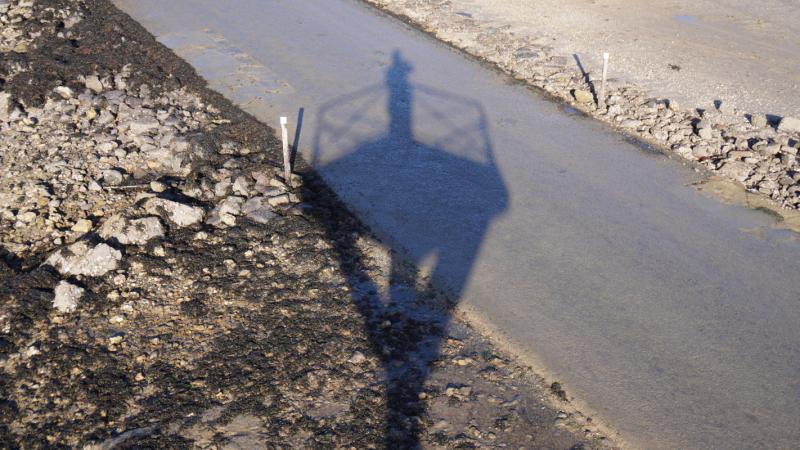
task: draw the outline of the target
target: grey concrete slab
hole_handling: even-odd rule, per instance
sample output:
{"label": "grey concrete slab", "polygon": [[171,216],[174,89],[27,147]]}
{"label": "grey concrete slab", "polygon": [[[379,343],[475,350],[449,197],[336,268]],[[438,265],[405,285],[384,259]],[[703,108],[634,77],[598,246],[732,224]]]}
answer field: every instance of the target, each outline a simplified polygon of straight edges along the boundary
{"label": "grey concrete slab", "polygon": [[687,184],[697,176],[683,165],[627,142],[601,125],[565,110],[405,25],[351,0],[192,0],[117,0],[117,4],[198,69],[213,87],[274,127],[278,117],[305,109],[299,149],[352,208],[383,237],[406,252],[458,298],[462,307],[476,313],[566,386],[569,392],[596,411],[633,446],[651,448],[792,448],[800,441],[800,381],[800,278],[797,274],[800,249],[794,236],[771,229],[771,217],[705,197]]}

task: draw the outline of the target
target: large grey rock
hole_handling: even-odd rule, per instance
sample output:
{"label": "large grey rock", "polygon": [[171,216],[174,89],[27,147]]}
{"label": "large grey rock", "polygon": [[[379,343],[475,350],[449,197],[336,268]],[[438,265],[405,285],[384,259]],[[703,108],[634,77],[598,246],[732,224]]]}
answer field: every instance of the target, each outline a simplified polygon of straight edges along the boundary
{"label": "large grey rock", "polygon": [[54,267],[63,275],[81,275],[97,277],[101,276],[110,271],[116,269],[118,263],[121,259],[121,253],[103,242],[93,247],[87,241],[80,241],[61,249],[50,256],[44,263]]}
{"label": "large grey rock", "polygon": [[792,117],[784,117],[780,122],[779,127],[778,125],[778,130],[790,133],[800,133],[800,119]]}
{"label": "large grey rock", "polygon": [[229,196],[210,212],[207,223],[215,227],[233,226],[236,222],[236,217],[234,216],[241,214],[242,210],[243,198],[234,196]]}
{"label": "large grey rock", "polygon": [[184,227],[199,223],[203,220],[205,213],[201,207],[193,206],[162,198],[149,198],[143,205],[145,210],[150,214],[156,215],[170,221],[180,227]]}
{"label": "large grey rock", "polygon": [[727,161],[720,170],[721,173],[730,177],[738,181],[743,182],[747,179],[752,169],[752,166],[744,162],[738,161]]}
{"label": "large grey rock", "polygon": [[266,223],[273,219],[277,216],[269,205],[264,204],[265,200],[264,197],[259,196],[248,199],[242,207],[241,212],[248,218],[258,223]]}
{"label": "large grey rock", "polygon": [[155,217],[149,217],[131,220],[119,215],[114,215],[108,219],[98,231],[98,233],[102,238],[107,239],[115,238],[119,243],[126,245],[144,245],[150,240],[155,238],[164,236],[164,229],[159,218]]}
{"label": "large grey rock", "polygon": [[156,119],[152,118],[142,118],[129,123],[129,135],[140,136],[151,132],[158,129],[160,125]]}
{"label": "large grey rock", "polygon": [[53,307],[62,313],[72,313],[77,307],[78,301],[83,295],[85,290],[66,281],[60,281],[55,288],[54,293]]}
{"label": "large grey rock", "polygon": [[623,121],[622,121],[620,125],[620,127],[629,129],[636,128],[642,125],[642,123],[640,120],[632,119],[627,119]]}

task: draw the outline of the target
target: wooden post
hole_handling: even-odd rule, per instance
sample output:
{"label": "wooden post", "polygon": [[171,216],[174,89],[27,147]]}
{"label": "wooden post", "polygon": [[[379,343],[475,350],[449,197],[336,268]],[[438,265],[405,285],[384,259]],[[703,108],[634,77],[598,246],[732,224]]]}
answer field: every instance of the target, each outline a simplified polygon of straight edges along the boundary
{"label": "wooden post", "polygon": [[287,125],[288,121],[287,117],[280,117],[281,134],[282,138],[283,149],[284,171],[284,180],[287,185],[290,185],[291,181],[291,175],[292,171],[291,166],[291,158],[289,146],[288,141],[288,134]]}

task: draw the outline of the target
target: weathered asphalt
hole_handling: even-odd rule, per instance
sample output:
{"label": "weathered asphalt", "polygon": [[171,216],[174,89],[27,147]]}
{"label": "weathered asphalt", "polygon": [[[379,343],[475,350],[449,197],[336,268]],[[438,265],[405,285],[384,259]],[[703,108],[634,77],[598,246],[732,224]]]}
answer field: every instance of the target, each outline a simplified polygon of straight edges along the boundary
{"label": "weathered asphalt", "polygon": [[213,87],[267,123],[277,127],[278,115],[289,115],[293,126],[303,107],[298,149],[375,232],[407,253],[459,299],[461,308],[494,330],[553,379],[559,379],[570,394],[614,426],[630,446],[652,448],[791,448],[800,440],[800,279],[797,275],[800,247],[792,235],[772,229],[769,215],[718,202],[687,185],[698,176],[685,166],[631,144],[601,125],[570,112],[444,46],[425,35],[354,0],[191,0],[119,0],[115,3],[197,68]]}

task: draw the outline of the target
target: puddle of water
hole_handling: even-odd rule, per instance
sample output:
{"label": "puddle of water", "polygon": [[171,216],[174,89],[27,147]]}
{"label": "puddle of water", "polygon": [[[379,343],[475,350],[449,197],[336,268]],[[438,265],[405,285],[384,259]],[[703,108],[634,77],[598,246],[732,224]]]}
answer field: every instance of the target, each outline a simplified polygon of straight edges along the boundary
{"label": "puddle of water", "polygon": [[676,21],[691,25],[696,25],[699,23],[699,19],[697,17],[689,15],[676,15],[671,18]]}
{"label": "puddle of water", "polygon": [[795,233],[800,233],[800,212],[781,208],[777,203],[765,197],[747,192],[743,187],[734,182],[716,177],[713,177],[706,181],[695,185],[698,190],[705,192],[726,203],[743,206],[760,211],[769,216],[773,220],[773,230],[764,230],[756,233],[755,230],[743,230],[751,233],[775,236],[783,234],[774,230],[775,229],[788,230]]}

